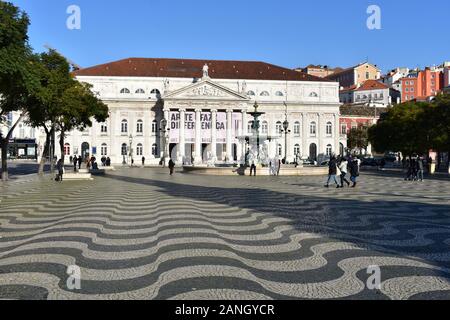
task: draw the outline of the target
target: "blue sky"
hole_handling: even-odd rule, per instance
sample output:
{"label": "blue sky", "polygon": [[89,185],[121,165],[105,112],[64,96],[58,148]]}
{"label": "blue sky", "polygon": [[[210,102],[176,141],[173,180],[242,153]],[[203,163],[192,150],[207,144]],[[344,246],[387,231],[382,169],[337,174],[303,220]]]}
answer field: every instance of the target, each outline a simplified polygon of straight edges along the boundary
{"label": "blue sky", "polygon": [[[450,9],[450,0],[371,0],[347,0],[343,1],[325,0],[190,0],[37,0],[10,0],[28,13],[31,18],[30,41],[35,51],[44,51],[43,45],[47,43],[56,48],[67,57],[84,67],[130,57],[221,59],[234,60],[259,60],[291,68],[312,64],[321,64],[346,67],[367,60],[376,64],[384,71],[400,66],[419,67],[441,63],[450,60],[450,41],[448,21]],[[379,5],[382,13],[382,30],[370,30],[366,27],[367,7],[372,4]],[[81,8],[81,30],[66,29],[67,7],[74,4]]]}

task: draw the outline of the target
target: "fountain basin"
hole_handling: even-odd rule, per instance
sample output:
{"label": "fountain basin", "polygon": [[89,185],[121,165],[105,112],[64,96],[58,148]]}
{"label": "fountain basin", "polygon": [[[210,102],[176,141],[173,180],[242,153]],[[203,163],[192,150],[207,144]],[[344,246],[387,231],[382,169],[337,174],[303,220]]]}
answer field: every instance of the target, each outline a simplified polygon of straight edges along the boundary
{"label": "fountain basin", "polygon": [[[221,176],[250,176],[250,167],[206,167],[184,166],[183,169],[183,173],[190,174],[202,175]],[[280,172],[280,176],[323,176],[328,174],[328,167],[324,167],[308,166],[302,167],[286,166],[281,168]],[[266,167],[262,167],[257,169],[257,176],[271,176],[270,168]]]}

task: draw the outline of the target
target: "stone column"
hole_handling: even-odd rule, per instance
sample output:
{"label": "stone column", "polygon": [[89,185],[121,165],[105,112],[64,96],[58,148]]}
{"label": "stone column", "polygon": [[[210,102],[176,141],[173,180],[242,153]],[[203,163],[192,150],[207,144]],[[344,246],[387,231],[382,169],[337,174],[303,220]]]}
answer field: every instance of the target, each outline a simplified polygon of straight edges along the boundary
{"label": "stone column", "polygon": [[[319,158],[322,153],[323,156],[324,152],[322,150],[322,114],[318,113],[317,116],[318,119],[317,124],[317,135],[316,133],[318,143],[317,144],[317,148],[318,158]],[[318,159],[318,160],[319,163],[321,159]]]}
{"label": "stone column", "polygon": [[233,162],[232,141],[232,120],[233,110],[227,110],[227,124],[226,143],[226,150],[227,150],[226,154],[227,162],[229,163]]}
{"label": "stone column", "polygon": [[[116,138],[117,115],[116,114],[117,112],[115,108],[113,110],[110,106],[110,115],[109,124],[107,127],[110,140],[107,152],[112,162],[112,163],[117,164],[122,162],[119,158],[117,153],[116,150],[120,150],[120,146],[116,145],[115,146],[115,141],[119,141]],[[81,146],[77,146],[79,155],[81,152]],[[108,123],[108,120],[105,122]]]}
{"label": "stone column", "polygon": [[195,128],[195,154],[194,165],[198,165],[202,163],[202,147],[201,126],[201,109],[196,109],[195,112],[196,119]]}
{"label": "stone column", "polygon": [[310,124],[308,121],[308,114],[306,113],[302,113],[302,120],[303,144],[303,155],[309,157],[309,147],[310,147],[308,143],[310,135]]}
{"label": "stone column", "polygon": [[[242,110],[242,117],[241,130],[241,134],[242,136],[246,136],[248,134],[247,129],[248,126],[247,121],[248,123],[247,116],[247,110]],[[245,163],[245,157],[247,150],[245,149],[246,143],[244,140],[241,145],[241,157],[243,160],[244,165]]]}
{"label": "stone column", "polygon": [[213,162],[217,161],[217,111],[216,109],[212,109],[211,112],[211,155]]}
{"label": "stone column", "polygon": [[339,114],[334,114],[335,122],[334,129],[332,133],[335,141],[335,154],[339,154],[340,152],[340,127],[339,118]]}
{"label": "stone column", "polygon": [[179,146],[178,150],[179,150],[178,158],[178,162],[182,165],[184,161],[185,157],[185,114],[186,110],[184,109],[180,109],[179,111],[180,115],[180,119],[179,138]]}

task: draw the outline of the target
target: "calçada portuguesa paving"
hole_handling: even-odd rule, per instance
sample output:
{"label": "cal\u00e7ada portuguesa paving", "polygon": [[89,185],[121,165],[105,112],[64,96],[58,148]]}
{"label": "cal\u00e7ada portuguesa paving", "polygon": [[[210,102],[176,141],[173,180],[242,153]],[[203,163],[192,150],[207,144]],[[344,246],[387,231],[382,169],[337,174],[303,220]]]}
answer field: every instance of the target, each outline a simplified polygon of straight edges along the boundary
{"label": "cal\u00e7ada portuguesa paving", "polygon": [[[400,177],[386,177],[376,174],[364,174],[358,189],[323,189],[325,177],[212,177],[179,174],[170,177],[165,169],[122,169],[93,181],[56,183],[47,176],[43,179],[20,180],[0,185],[0,298],[13,299],[424,299],[450,299],[450,180],[431,180],[421,183],[404,182]],[[366,285],[370,275],[366,269],[372,265],[381,267],[381,290],[370,290]],[[78,266],[81,271],[81,289],[70,290],[67,285],[69,266]]]}

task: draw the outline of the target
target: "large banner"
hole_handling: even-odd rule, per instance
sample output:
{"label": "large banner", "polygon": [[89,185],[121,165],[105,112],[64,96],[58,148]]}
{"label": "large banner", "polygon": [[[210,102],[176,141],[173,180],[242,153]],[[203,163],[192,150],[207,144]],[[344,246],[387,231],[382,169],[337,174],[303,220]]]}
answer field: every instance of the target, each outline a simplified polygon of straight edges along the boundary
{"label": "large banner", "polygon": [[[170,143],[178,144],[180,140],[180,112],[169,112],[169,119],[170,134],[169,135]],[[211,144],[212,124],[212,116],[210,112],[201,112],[201,131],[202,143],[207,144]],[[224,112],[217,112],[216,133],[217,144],[222,144],[226,143],[227,123],[227,114]],[[195,143],[195,129],[196,123],[195,112],[185,112],[185,141],[187,144],[191,143]],[[231,130],[235,131],[234,128]]]}

